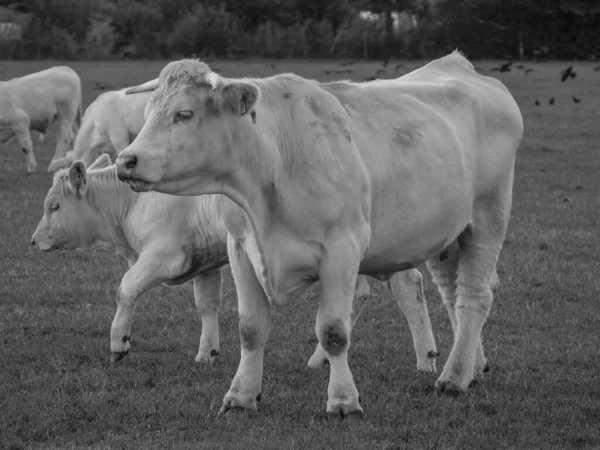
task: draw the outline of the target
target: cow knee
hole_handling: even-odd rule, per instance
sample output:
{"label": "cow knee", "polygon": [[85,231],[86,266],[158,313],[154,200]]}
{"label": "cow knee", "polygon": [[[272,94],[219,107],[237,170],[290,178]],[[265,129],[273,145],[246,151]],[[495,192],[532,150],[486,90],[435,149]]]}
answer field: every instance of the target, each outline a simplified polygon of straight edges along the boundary
{"label": "cow knee", "polygon": [[459,286],[457,291],[458,297],[457,301],[455,305],[455,309],[465,308],[467,309],[476,310],[484,314],[488,314],[491,308],[493,301],[493,295],[490,285],[484,286]]}
{"label": "cow knee", "polygon": [[349,333],[347,327],[346,328],[341,320],[338,320],[333,322],[327,323],[322,326],[320,331],[319,340],[322,346],[329,355],[336,356],[340,354],[347,349],[349,340]]}
{"label": "cow knee", "polygon": [[241,343],[242,348],[249,351],[255,350],[259,346],[260,342],[260,333],[258,328],[249,318],[245,317],[240,317],[239,327],[239,331]]}

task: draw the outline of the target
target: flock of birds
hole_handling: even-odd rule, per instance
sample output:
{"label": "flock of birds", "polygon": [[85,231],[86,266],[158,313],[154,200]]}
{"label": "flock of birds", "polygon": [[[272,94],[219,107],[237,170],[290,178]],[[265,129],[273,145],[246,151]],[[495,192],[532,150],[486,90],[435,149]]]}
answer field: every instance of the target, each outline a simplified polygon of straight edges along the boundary
{"label": "flock of birds", "polygon": [[[517,64],[513,61],[509,60],[496,67],[493,67],[488,71],[504,73],[510,72],[513,67],[523,71],[525,76],[532,72],[537,72],[535,68],[525,66],[522,64]],[[383,62],[382,67],[378,68],[374,75],[363,78],[363,81],[367,82],[383,78],[389,78],[390,76],[386,69],[389,62],[389,58],[385,58]],[[350,60],[352,61],[341,62],[337,64],[345,68],[339,69],[331,69],[325,70],[325,74],[337,74],[352,73],[353,69],[346,68],[359,60]],[[563,83],[570,79],[576,78],[577,74],[572,64],[560,71],[560,78]],[[583,101],[578,96],[571,95],[572,101],[577,104]],[[403,64],[397,64],[394,68],[394,73],[405,67]],[[548,99],[548,105],[554,105],[555,101],[554,95]],[[541,105],[540,99],[535,98],[534,103],[537,107]],[[594,72],[600,72],[600,65],[593,68]],[[475,67],[478,72],[486,71],[486,69]],[[540,60],[536,62],[544,62]]]}
{"label": "flock of birds", "polygon": [[[504,73],[510,72],[513,67],[522,71],[526,75],[537,70],[531,67],[526,67],[522,64],[514,64],[514,61],[509,60],[496,67],[493,67],[488,71]],[[338,63],[341,68],[335,69],[326,69],[324,73],[328,75],[333,74],[340,75],[353,73],[353,70],[348,67],[360,61],[358,60],[351,60]],[[390,74],[386,71],[390,58],[388,57],[383,60],[382,67],[378,68],[374,75],[363,78],[363,81],[367,82],[383,78],[389,78]],[[560,76],[561,82],[566,82],[567,80],[576,78],[577,74],[573,65],[570,65],[560,72]],[[401,69],[406,67],[402,64],[398,62],[393,69],[394,74]],[[571,95],[572,101],[577,104],[583,101],[578,96]],[[97,84],[93,89],[105,90],[110,87]],[[548,105],[554,105],[555,101],[555,97],[551,96],[548,101]],[[535,98],[534,103],[537,107],[542,104],[538,98]],[[479,67],[474,67],[479,73],[487,70]],[[600,72],[600,65],[593,68],[594,72]],[[268,65],[274,70],[275,64],[271,63]],[[220,69],[216,68],[214,72],[220,72]]]}
{"label": "flock of birds", "polygon": [[[574,79],[577,75],[577,73],[574,69],[573,65],[570,65],[564,69],[560,71],[560,78],[563,83],[570,79]],[[511,72],[511,66],[515,63],[512,61],[507,61],[499,66],[491,68],[490,71],[507,72]],[[518,64],[520,65],[515,65],[516,68],[524,70],[525,75],[536,70],[532,68],[526,68],[525,66]],[[574,103],[579,103],[582,101],[578,96],[572,95],[571,97]],[[555,99],[552,95],[548,101],[549,105],[552,105],[555,103]],[[540,106],[541,102],[537,98],[533,101],[536,106]],[[600,65],[594,68],[593,71],[600,72]]]}

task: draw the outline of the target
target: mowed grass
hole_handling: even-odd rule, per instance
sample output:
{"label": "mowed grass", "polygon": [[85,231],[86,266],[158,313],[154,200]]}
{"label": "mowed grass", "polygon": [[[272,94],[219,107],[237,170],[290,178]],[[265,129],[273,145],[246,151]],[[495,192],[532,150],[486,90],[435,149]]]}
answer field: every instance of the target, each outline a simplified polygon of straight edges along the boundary
{"label": "mowed grass", "polygon": [[[486,71],[497,62],[474,62],[477,67],[505,81],[522,109],[526,132],[518,154],[510,228],[498,264],[501,285],[483,333],[492,372],[459,398],[436,395],[433,386],[438,374],[417,373],[410,331],[401,313],[378,282],[372,281],[374,294],[354,331],[349,360],[365,413],[363,421],[328,420],[324,414],[329,370],[313,371],[305,366],[316,344],[314,325],[317,303],[314,293],[307,293],[304,300],[274,312],[273,330],[266,350],[262,402],[258,413],[231,412],[221,417],[216,416],[237,367],[239,355],[235,288],[228,268],[220,321],[221,351],[218,362],[211,367],[194,363],[200,331],[190,286],[154,289],[140,300],[134,317],[132,351],[121,363],[109,364],[109,329],[115,309],[114,292],[127,267],[124,261],[110,252],[41,254],[28,244],[42,213],[42,205],[52,177],[45,172],[54,150],[54,131],[42,145],[33,137],[41,173],[27,176],[23,155],[13,143],[0,150],[0,448],[218,448],[329,449],[333,448],[410,449],[589,448],[600,447],[600,213],[600,76],[592,64],[576,63],[577,78],[560,83],[559,73],[566,63],[525,64],[537,70],[527,75],[517,68],[507,74]],[[346,77],[357,81],[374,74],[381,64],[360,62],[344,68],[334,62],[285,61],[213,61],[209,64],[226,76],[262,76],[289,71],[323,81]],[[104,88],[115,89],[154,78],[166,62],[71,62],[82,78],[86,107]],[[440,371],[452,347],[452,330],[429,274],[423,269],[434,334],[441,354],[437,365]],[[56,63],[46,62],[2,62],[0,76],[3,80],[47,68]],[[395,77],[423,63],[403,62]],[[352,73],[325,73],[346,68]],[[385,68],[392,75],[397,61]],[[572,94],[583,100],[575,105]]]}

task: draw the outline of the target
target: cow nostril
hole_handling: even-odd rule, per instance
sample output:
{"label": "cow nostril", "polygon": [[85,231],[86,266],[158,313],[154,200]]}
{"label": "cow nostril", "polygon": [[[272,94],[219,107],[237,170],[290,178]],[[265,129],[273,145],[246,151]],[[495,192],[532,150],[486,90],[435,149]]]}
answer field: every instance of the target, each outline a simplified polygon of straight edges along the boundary
{"label": "cow nostril", "polygon": [[136,167],[137,163],[137,156],[133,155],[135,156],[131,156],[125,163],[125,167],[129,170],[133,170]]}

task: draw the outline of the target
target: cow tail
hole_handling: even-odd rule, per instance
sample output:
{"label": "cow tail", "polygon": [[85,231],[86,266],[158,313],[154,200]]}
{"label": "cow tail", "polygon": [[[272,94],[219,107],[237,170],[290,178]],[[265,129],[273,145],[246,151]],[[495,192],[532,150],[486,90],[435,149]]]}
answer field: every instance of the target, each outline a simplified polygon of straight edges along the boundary
{"label": "cow tail", "polygon": [[75,118],[72,123],[70,136],[69,149],[72,150],[74,145],[77,134],[80,128],[83,114],[82,91],[80,85],[79,90],[79,97],[78,106]]}

